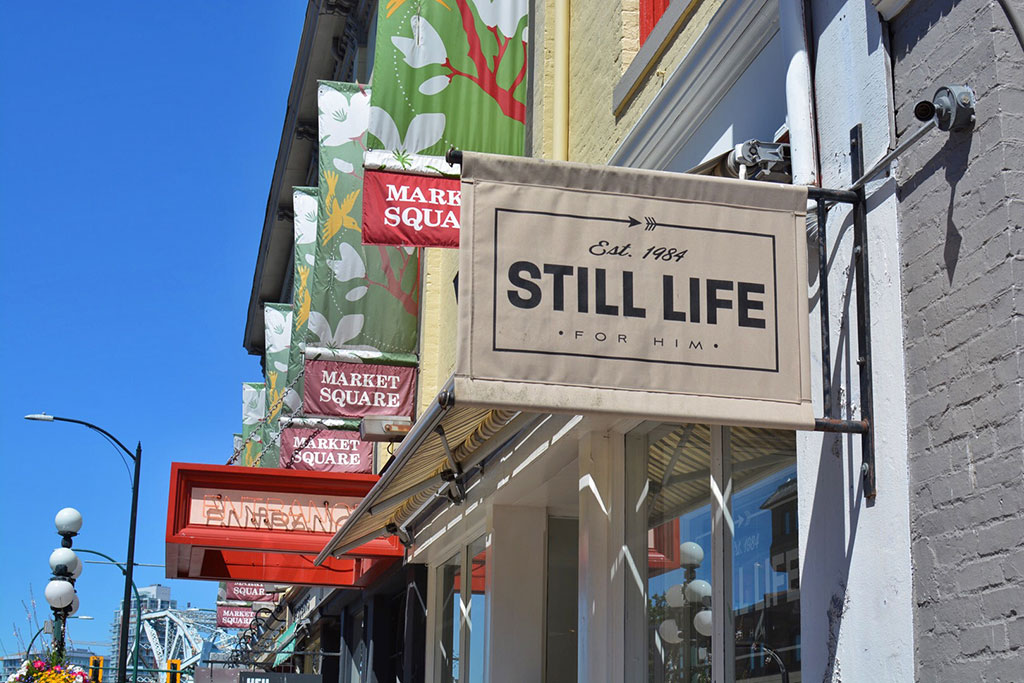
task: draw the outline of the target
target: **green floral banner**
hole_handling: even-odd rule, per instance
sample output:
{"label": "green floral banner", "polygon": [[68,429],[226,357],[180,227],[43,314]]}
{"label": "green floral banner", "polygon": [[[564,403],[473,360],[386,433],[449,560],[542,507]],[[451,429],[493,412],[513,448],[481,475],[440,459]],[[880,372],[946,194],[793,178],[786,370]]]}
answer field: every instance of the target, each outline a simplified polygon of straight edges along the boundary
{"label": "green floral banner", "polygon": [[262,454],[262,429],[266,411],[266,392],[264,383],[242,383],[242,440],[241,447],[236,449],[237,456],[236,461],[243,466],[254,466],[259,460]]}
{"label": "green floral banner", "polygon": [[369,121],[372,148],[392,151],[399,166],[409,154],[443,155],[449,148],[514,155],[523,154],[526,108],[528,0],[388,0],[379,2],[371,113]]}
{"label": "green floral banner", "polygon": [[290,343],[283,411],[287,416],[301,413],[301,399],[303,392],[303,345],[297,342],[305,339],[311,306],[311,277],[316,256],[318,203],[317,198],[317,188],[297,187],[293,189],[294,235],[293,307],[291,337],[296,343]]}
{"label": "green floral banner", "polygon": [[278,467],[280,426],[279,420],[284,402],[292,326],[292,308],[290,304],[264,304],[265,322],[265,354],[264,371],[266,382],[266,414],[263,433],[263,455],[260,463],[262,467]]}
{"label": "green floral banner", "polygon": [[416,350],[419,285],[419,258],[416,249],[363,245],[361,240],[362,190],[362,159],[369,116],[370,93],[362,85],[321,81],[318,90],[319,116],[319,198],[317,251],[313,270],[312,301],[307,323],[306,345],[316,347],[363,350],[386,362],[391,355],[406,355]]}

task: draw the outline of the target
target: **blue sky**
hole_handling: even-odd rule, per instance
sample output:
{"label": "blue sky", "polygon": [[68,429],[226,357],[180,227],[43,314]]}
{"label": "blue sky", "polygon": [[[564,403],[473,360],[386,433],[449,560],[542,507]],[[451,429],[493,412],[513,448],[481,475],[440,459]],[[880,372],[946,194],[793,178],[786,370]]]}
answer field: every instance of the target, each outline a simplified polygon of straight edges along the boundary
{"label": "blue sky", "polygon": [[[0,31],[0,344],[8,371],[0,396],[0,544],[0,652],[18,651],[15,626],[27,642],[33,632],[23,608],[34,591],[40,621],[50,615],[42,594],[50,573],[46,558],[59,543],[52,518],[60,507],[75,506],[86,520],[76,545],[125,558],[131,479],[117,452],[98,435],[75,425],[29,422],[21,416],[41,411],[95,422],[132,447],[141,439],[144,448],[136,561],[162,565],[171,461],[225,464],[241,422],[241,382],[261,379],[259,363],[241,347],[247,301],[306,3],[294,1],[145,3],[127,0],[95,3],[7,3]],[[112,615],[121,598],[123,576],[115,567],[87,564],[78,585],[82,614],[96,619],[69,623],[72,642],[108,642]],[[214,607],[216,583],[165,580],[163,568],[137,568],[137,585],[169,584],[180,606]]]}

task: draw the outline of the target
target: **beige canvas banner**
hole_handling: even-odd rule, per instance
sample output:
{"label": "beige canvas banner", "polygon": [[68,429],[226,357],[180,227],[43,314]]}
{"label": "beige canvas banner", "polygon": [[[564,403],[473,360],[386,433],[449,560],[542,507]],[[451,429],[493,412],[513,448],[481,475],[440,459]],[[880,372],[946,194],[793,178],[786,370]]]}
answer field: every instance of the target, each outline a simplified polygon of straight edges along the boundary
{"label": "beige canvas banner", "polygon": [[606,413],[663,419],[813,429],[810,397],[805,222],[807,190],[794,186],[468,153],[464,153],[462,171],[463,222],[460,246],[459,343],[454,381],[458,402],[548,412]]}

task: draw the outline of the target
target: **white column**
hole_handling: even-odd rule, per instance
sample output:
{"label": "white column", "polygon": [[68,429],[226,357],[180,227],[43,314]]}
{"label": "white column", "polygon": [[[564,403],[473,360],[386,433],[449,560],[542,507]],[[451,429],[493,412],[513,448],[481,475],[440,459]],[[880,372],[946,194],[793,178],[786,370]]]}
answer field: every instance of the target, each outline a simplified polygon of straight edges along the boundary
{"label": "white column", "polygon": [[488,556],[486,588],[488,599],[487,631],[489,654],[487,667],[490,683],[541,683],[544,671],[544,644],[546,541],[546,510],[542,507],[504,506],[495,505],[490,511],[488,526],[490,541]]}
{"label": "white column", "polygon": [[639,497],[644,489],[643,468],[647,460],[639,452],[626,457],[623,435],[615,433],[592,433],[581,440],[579,456],[579,504],[580,526],[579,569],[579,619],[578,680],[590,683],[642,680],[646,657],[645,642],[646,632],[645,589],[646,535],[634,533],[638,525],[646,526],[638,510]]}

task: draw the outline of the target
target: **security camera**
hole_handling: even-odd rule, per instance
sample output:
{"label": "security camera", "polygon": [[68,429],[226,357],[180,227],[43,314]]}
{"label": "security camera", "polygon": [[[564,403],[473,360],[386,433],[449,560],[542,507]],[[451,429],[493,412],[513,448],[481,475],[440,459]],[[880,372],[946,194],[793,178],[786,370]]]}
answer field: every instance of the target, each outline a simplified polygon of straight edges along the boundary
{"label": "security camera", "polygon": [[960,131],[972,127],[975,121],[975,110],[976,100],[973,92],[968,86],[941,86],[935,93],[931,101],[919,101],[914,108],[914,114],[917,119],[926,122],[935,118],[937,126],[941,131]]}

